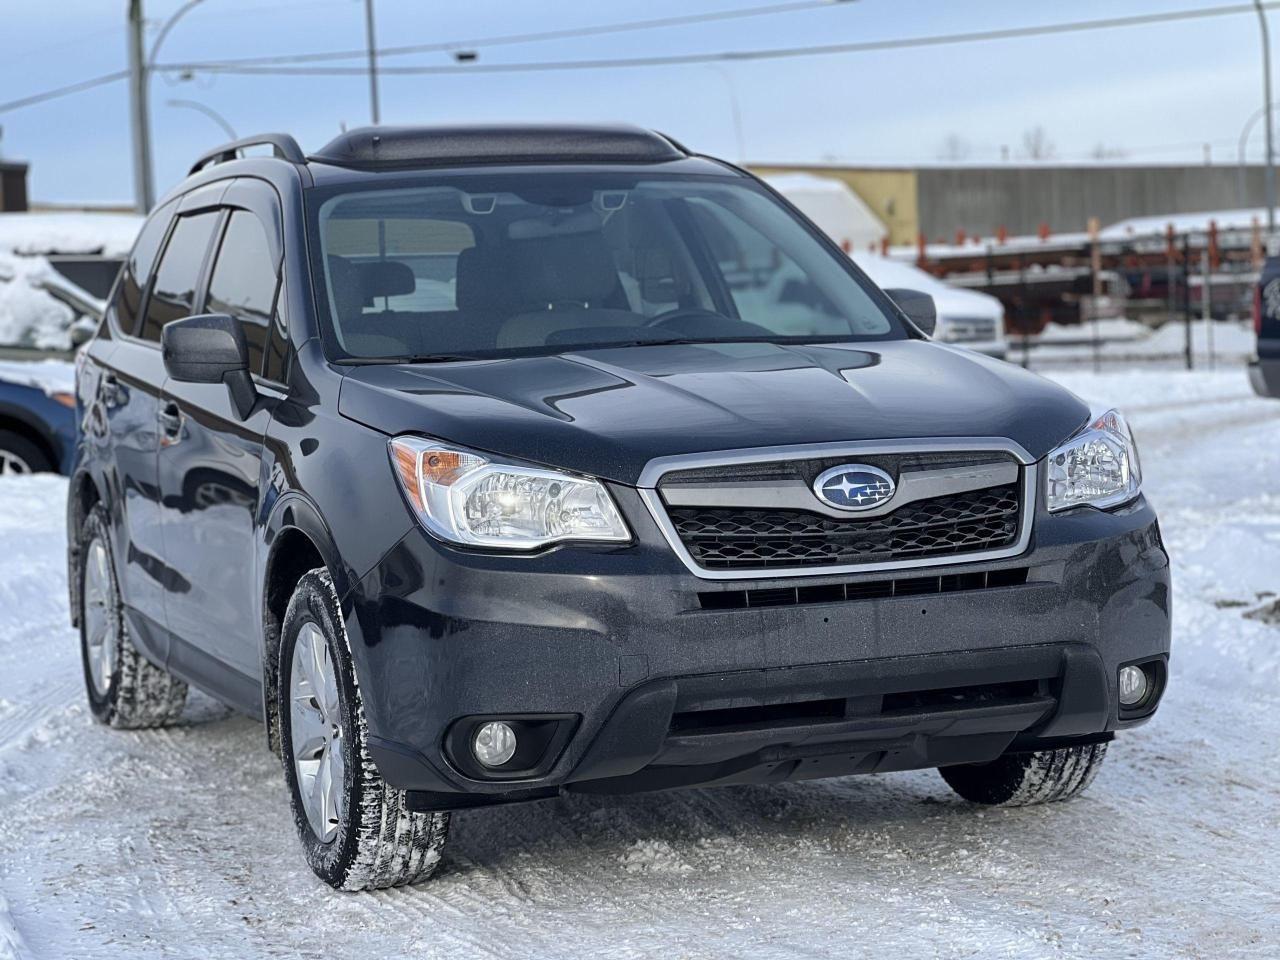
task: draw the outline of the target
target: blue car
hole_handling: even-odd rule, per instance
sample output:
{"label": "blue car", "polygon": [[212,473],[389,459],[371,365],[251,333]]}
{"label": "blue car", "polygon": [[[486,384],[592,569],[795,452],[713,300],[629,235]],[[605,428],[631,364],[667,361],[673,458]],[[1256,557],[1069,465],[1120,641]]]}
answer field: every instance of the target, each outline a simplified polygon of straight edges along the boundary
{"label": "blue car", "polygon": [[77,423],[72,363],[62,360],[19,361],[0,359],[0,476],[47,472],[68,473],[76,440]]}

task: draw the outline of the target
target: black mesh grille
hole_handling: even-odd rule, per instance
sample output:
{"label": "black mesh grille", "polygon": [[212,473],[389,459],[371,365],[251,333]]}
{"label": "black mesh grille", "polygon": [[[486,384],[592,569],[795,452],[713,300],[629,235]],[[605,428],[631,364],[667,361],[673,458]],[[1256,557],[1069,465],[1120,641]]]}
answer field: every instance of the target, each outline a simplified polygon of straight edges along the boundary
{"label": "black mesh grille", "polygon": [[903,561],[1001,548],[1012,545],[1017,540],[1020,500],[1017,483],[910,503],[888,515],[872,518],[832,518],[804,511],[701,507],[668,507],[668,512],[679,536],[696,562],[707,568],[780,568]]}

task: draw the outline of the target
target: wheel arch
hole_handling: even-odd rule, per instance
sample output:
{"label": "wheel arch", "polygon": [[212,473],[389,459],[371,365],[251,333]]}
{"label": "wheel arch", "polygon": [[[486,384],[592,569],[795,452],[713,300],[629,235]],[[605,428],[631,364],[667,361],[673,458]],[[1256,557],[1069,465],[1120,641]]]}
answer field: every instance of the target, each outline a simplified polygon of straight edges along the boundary
{"label": "wheel arch", "polygon": [[73,627],[79,627],[80,606],[78,600],[80,588],[80,538],[79,534],[89,513],[96,504],[108,503],[101,486],[87,469],[79,469],[69,481],[67,507],[67,578],[70,620]]}
{"label": "wheel arch", "polygon": [[266,550],[262,580],[262,677],[263,713],[269,745],[277,752],[279,747],[279,710],[275,693],[278,679],[278,655],[282,626],[289,601],[298,582],[309,570],[322,566],[328,570],[339,596],[345,596],[350,581],[330,531],[316,506],[300,494],[291,493],[279,498],[267,523],[265,540]]}

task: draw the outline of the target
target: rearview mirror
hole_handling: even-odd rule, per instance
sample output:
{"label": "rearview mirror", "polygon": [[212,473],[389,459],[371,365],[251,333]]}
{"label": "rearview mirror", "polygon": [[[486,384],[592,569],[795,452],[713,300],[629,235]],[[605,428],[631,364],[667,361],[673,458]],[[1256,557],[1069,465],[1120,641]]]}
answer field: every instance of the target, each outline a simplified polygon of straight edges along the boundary
{"label": "rearview mirror", "polygon": [[227,314],[204,314],[173,321],[163,326],[161,340],[163,362],[168,375],[176,381],[194,383],[226,383],[239,416],[244,419],[252,409],[256,394],[249,371],[247,344],[239,321]]}
{"label": "rearview mirror", "polygon": [[916,290],[896,288],[884,291],[907,317],[926,335],[932,336],[936,327],[937,317],[935,304],[931,295]]}

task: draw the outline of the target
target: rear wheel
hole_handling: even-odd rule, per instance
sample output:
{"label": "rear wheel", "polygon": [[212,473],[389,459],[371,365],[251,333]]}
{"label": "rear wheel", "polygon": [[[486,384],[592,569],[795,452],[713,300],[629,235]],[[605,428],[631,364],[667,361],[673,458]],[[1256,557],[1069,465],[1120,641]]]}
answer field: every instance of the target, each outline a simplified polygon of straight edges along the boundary
{"label": "rear wheel", "polygon": [[187,684],[147,660],[133,645],[125,618],[114,566],[107,513],[100,503],[91,509],[85,521],[80,544],[80,630],[82,659],[88,702],[96,720],[116,728],[145,728],[165,725],[180,718],[187,695]]}
{"label": "rear wheel", "polygon": [[53,465],[44,451],[23,436],[8,430],[0,430],[0,476],[22,475],[53,470]]}
{"label": "rear wheel", "polygon": [[1021,806],[1071,799],[1083,792],[1093,781],[1106,755],[1107,743],[1099,743],[1026,753],[1007,754],[990,763],[957,765],[940,768],[941,775],[957,794],[972,802],[990,805]]}
{"label": "rear wheel", "polygon": [[291,599],[282,628],[279,665],[280,748],[295,821],[308,863],[319,878],[336,888],[346,890],[381,889],[425,880],[435,870],[448,834],[449,814],[408,811],[405,793],[386,784],[369,755],[367,726],[337,597],[327,570],[318,567],[302,577]]}

